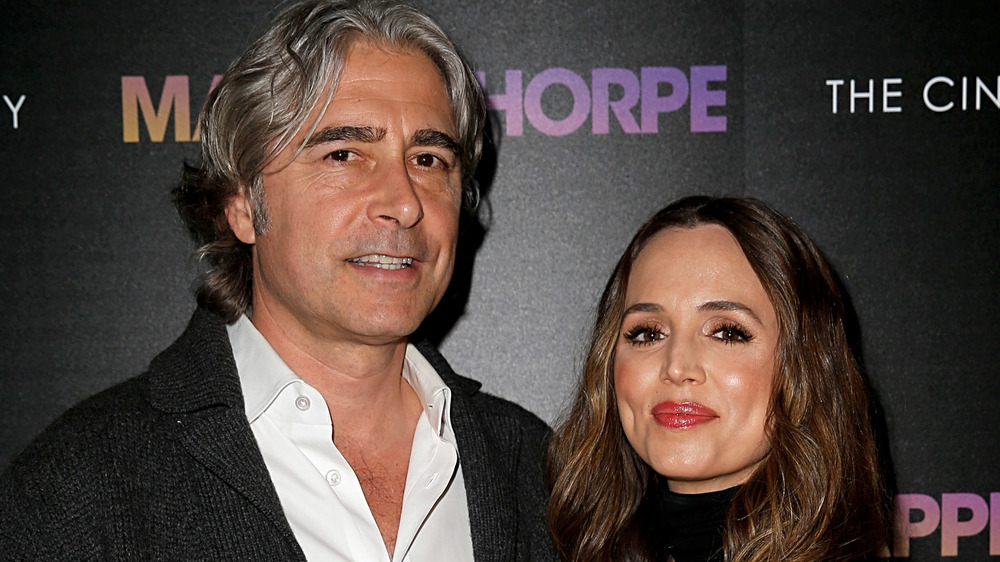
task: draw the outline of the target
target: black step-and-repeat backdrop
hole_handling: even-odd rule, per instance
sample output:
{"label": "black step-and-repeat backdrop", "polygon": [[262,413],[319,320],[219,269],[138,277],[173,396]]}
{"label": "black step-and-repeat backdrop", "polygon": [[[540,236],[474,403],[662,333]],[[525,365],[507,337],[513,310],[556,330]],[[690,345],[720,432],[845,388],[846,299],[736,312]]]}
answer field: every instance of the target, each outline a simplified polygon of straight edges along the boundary
{"label": "black step-and-repeat backdrop", "polygon": [[[490,190],[480,229],[469,229],[464,260],[437,334],[454,367],[553,422],[568,401],[597,298],[611,267],[634,230],[652,210],[681,195],[703,192],[757,196],[794,217],[820,243],[844,281],[858,315],[865,358],[884,411],[898,491],[897,508],[905,524],[896,553],[914,559],[983,560],[1000,554],[1000,337],[1000,145],[1000,8],[994,3],[893,2],[577,1],[516,0],[500,3],[429,0],[419,4],[448,28],[476,66],[491,101],[494,149],[482,174]],[[184,161],[197,157],[197,113],[215,79],[276,12],[271,2],[184,1],[167,3],[89,2],[87,7],[26,1],[3,7],[0,40],[0,467],[71,403],[137,373],[181,331],[194,305],[188,289],[198,267],[167,195]]]}

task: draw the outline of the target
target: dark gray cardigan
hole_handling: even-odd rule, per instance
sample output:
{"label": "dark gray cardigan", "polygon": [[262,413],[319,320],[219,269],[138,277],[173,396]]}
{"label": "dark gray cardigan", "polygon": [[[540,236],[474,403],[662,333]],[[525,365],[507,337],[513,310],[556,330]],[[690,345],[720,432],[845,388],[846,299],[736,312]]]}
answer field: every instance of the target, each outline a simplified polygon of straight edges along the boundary
{"label": "dark gray cardigan", "polygon": [[[88,399],[65,413],[12,462],[0,479],[0,557],[4,560],[305,560],[286,519],[247,420],[237,372],[223,320],[208,311],[197,310],[181,338],[153,360],[147,372]],[[474,553],[477,561],[555,560],[545,525],[546,489],[543,482],[543,453],[549,429],[540,419],[515,404],[480,392],[478,382],[457,375],[431,345],[418,346],[453,392],[452,416],[467,492]]]}

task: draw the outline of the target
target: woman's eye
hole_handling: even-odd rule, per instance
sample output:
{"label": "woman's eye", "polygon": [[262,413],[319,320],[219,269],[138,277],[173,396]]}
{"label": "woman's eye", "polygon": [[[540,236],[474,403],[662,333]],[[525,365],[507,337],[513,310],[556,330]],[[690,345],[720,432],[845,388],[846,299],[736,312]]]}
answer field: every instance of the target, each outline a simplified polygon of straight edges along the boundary
{"label": "woman's eye", "polygon": [[746,342],[751,340],[753,336],[737,325],[724,325],[711,334],[714,337],[721,340],[725,343],[729,343]]}
{"label": "woman's eye", "polygon": [[624,336],[627,341],[634,344],[649,344],[665,338],[665,334],[657,328],[649,326],[640,326],[630,330]]}

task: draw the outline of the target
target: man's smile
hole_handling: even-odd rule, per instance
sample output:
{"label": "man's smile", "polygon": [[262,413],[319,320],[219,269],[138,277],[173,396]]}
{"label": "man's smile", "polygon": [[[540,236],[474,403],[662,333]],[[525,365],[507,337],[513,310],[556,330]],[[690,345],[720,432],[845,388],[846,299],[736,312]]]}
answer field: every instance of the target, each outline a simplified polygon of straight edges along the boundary
{"label": "man's smile", "polygon": [[347,259],[348,262],[365,267],[375,267],[381,269],[394,270],[409,267],[413,264],[413,257],[396,257],[383,254],[370,254],[366,255]]}

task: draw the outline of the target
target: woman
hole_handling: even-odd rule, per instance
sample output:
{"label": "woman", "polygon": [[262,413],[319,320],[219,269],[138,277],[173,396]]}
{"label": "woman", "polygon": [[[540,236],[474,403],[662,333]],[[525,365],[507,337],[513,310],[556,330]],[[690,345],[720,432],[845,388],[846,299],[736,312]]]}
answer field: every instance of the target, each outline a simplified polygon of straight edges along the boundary
{"label": "woman", "polygon": [[575,561],[636,560],[816,561],[864,559],[887,546],[892,523],[872,430],[868,388],[845,334],[845,309],[835,276],[814,244],[794,223],[756,200],[690,197],[667,206],[641,227],[619,261],[603,293],[580,387],[568,417],[559,427],[550,447],[549,478],[553,491],[549,504],[550,528],[562,559]]}

